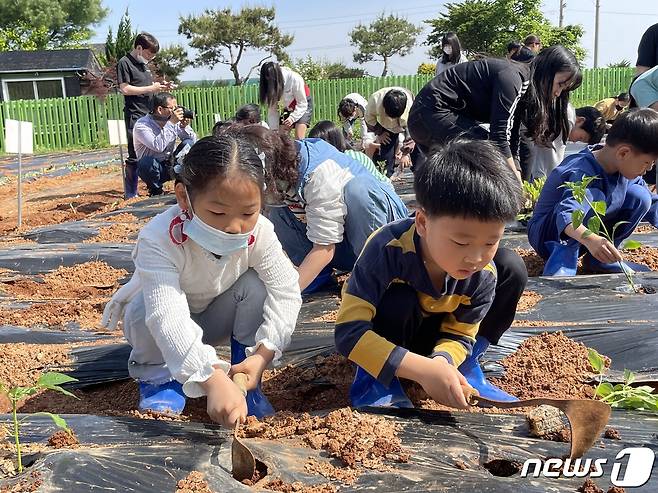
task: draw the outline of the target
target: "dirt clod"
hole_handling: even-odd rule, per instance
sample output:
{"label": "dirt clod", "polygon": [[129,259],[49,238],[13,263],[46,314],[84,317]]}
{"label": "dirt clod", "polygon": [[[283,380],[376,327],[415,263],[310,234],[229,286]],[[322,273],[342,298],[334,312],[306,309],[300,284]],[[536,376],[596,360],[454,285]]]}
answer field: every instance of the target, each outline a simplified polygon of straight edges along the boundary
{"label": "dirt clod", "polygon": [[197,471],[191,471],[185,478],[178,481],[177,486],[176,493],[213,493],[204,478],[204,474]]}
{"label": "dirt clod", "polygon": [[263,487],[269,490],[286,493],[334,493],[338,490],[336,487],[328,483],[316,485],[306,485],[301,482],[286,483],[281,478],[275,478],[266,483]]}
{"label": "dirt clod", "polygon": [[604,434],[604,438],[615,440],[621,440],[621,435],[618,430],[612,427],[607,427]]}
{"label": "dirt clod", "polygon": [[35,492],[39,489],[43,482],[41,475],[38,471],[32,471],[25,477],[21,478],[18,482],[12,485],[0,486],[0,493],[26,493]]}
{"label": "dirt clod", "polygon": [[588,478],[585,481],[578,489],[577,491],[581,493],[604,493],[602,489],[592,480]]}
{"label": "dirt clod", "polygon": [[79,441],[73,430],[59,430],[49,437],[48,441],[48,445],[57,449],[64,448],[70,448],[79,445]]}
{"label": "dirt clod", "polygon": [[458,469],[462,470],[466,470],[469,469],[465,462],[464,462],[460,460],[456,460],[454,463],[454,466]]}
{"label": "dirt clod", "polygon": [[610,487],[607,491],[607,493],[626,493],[626,492],[625,488],[616,486],[610,486]]}

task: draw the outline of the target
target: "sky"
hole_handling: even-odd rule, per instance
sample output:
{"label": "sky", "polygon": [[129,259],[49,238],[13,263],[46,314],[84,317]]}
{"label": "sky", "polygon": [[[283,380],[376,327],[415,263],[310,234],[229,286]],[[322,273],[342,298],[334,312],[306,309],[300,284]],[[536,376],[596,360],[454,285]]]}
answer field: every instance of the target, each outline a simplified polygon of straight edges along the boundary
{"label": "sky", "polygon": [[[301,0],[273,0],[265,2],[191,0],[187,2],[176,0],[140,1],[104,0],[103,5],[111,11],[102,23],[94,27],[93,42],[103,43],[109,27],[115,32],[122,14],[128,7],[134,29],[147,31],[155,35],[163,46],[178,43],[187,49],[189,58],[194,58],[194,51],[188,47],[186,38],[177,34],[180,16],[199,15],[205,10],[230,7],[236,12],[243,6],[263,5],[276,7],[276,22],[282,31],[294,35],[294,42],[287,50],[293,59],[303,58],[309,55],[314,58],[342,62],[350,66],[360,66],[352,60],[354,49],[349,43],[349,31],[359,23],[368,24],[384,11],[402,16],[423,29],[415,48],[408,56],[390,58],[389,70],[394,75],[415,74],[419,64],[430,61],[424,41],[431,30],[424,20],[437,17],[439,13],[444,12],[447,1],[407,0],[394,2],[389,0],[362,0],[358,2],[342,0],[325,1]],[[658,22],[658,2],[654,0],[600,0],[600,31],[598,63],[600,67],[625,59],[635,65],[638,43],[646,28]],[[551,22],[557,25],[559,14],[559,1],[566,2],[565,24],[581,24],[586,30],[581,42],[588,52],[584,66],[592,68],[593,62],[596,0],[544,0],[542,4],[542,11]],[[212,69],[208,67],[190,67],[181,75],[181,80],[226,79],[232,78],[227,65],[217,65]],[[240,65],[242,74],[262,57],[259,52],[246,53]],[[370,75],[380,75],[383,62],[370,62],[362,65]]]}

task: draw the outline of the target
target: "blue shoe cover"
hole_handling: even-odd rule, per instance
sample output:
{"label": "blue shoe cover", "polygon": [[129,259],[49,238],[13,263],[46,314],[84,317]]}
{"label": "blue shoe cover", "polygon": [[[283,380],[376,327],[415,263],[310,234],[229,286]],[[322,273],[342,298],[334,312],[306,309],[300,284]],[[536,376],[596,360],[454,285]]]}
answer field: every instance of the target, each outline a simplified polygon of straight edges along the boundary
{"label": "blue shoe cover", "polygon": [[511,402],[518,401],[518,398],[511,395],[487,381],[481,368],[479,360],[490,344],[486,338],[480,336],[476,338],[476,342],[471,355],[459,366],[459,370],[471,386],[477,390],[480,396],[490,399],[507,402]]}
{"label": "blue shoe cover", "polygon": [[389,386],[387,387],[381,383],[358,365],[354,380],[350,389],[350,400],[353,407],[364,407],[368,406],[379,407],[410,408],[414,407],[402,388],[401,384],[398,378],[394,377]]}
{"label": "blue shoe cover", "polygon": [[162,384],[151,384],[144,382],[139,382],[139,390],[140,394],[139,411],[150,411],[160,413],[180,415],[185,407],[186,399],[182,389],[182,384],[175,380],[170,381]]}
{"label": "blue shoe cover", "polygon": [[568,246],[559,242],[548,242],[548,248],[551,249],[551,253],[545,264],[542,276],[549,276],[563,277],[567,276],[575,276],[577,271],[578,258],[580,249],[576,246]]}
{"label": "blue shoe cover", "polygon": [[[619,262],[605,263],[601,262],[589,254],[587,254],[583,260],[585,266],[590,270],[594,272],[606,274],[623,273],[622,269]],[[627,261],[622,261],[622,264],[625,270],[630,273],[641,272],[648,272],[652,270],[645,265]]]}
{"label": "blue shoe cover", "polygon": [[[257,417],[258,419],[275,414],[275,411],[268,399],[262,392],[260,382],[256,388],[247,392],[246,399],[248,410],[248,415]],[[246,358],[246,352],[245,354],[246,345],[241,344],[233,337],[231,337],[231,363],[232,365],[240,363]]]}

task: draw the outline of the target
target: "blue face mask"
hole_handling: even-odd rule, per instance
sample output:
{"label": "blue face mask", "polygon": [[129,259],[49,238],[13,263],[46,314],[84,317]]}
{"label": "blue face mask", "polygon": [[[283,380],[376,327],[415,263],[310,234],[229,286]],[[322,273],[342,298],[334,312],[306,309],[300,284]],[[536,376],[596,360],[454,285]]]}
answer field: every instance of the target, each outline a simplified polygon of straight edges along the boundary
{"label": "blue face mask", "polygon": [[226,256],[243,249],[247,248],[253,235],[253,231],[239,234],[234,234],[226,233],[211,226],[202,221],[194,212],[192,208],[192,204],[186,189],[187,200],[192,214],[192,219],[183,223],[183,233],[203,248],[212,253],[219,256]]}

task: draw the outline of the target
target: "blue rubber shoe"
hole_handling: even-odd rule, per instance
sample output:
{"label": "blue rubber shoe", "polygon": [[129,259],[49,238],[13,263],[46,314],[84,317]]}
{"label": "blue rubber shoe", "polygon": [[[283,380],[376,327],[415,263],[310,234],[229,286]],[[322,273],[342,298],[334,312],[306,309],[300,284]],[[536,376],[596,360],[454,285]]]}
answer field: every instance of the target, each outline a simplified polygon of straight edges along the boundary
{"label": "blue rubber shoe", "polygon": [[507,402],[511,402],[518,401],[518,398],[511,395],[487,381],[483,373],[479,360],[490,344],[486,338],[479,336],[476,339],[472,354],[459,366],[459,370],[471,386],[477,390],[480,396],[490,399]]}
{"label": "blue rubber shoe", "polygon": [[182,388],[182,384],[175,380],[156,385],[143,382],[139,382],[140,401],[139,402],[139,410],[178,415],[182,413],[186,403],[186,397],[183,392]]}
{"label": "blue rubber shoe", "polygon": [[[248,410],[248,415],[257,417],[258,419],[275,414],[275,411],[265,395],[262,393],[260,381],[257,388],[247,392],[246,399]],[[245,348],[246,350],[246,345],[241,344],[233,337],[231,337],[231,364],[233,365],[242,362],[246,357]]]}
{"label": "blue rubber shoe", "polygon": [[353,407],[363,407],[367,406],[380,407],[409,408],[415,408],[409,399],[404,391],[398,378],[395,376],[388,387],[381,383],[362,368],[357,366],[355,377],[350,389],[350,400]]}
{"label": "blue rubber shoe", "polygon": [[[619,262],[605,263],[601,262],[588,253],[583,257],[583,265],[589,270],[593,272],[605,274],[623,273],[622,269]],[[630,273],[643,272],[648,272],[652,270],[645,265],[627,261],[622,261],[621,263],[626,271]]]}
{"label": "blue rubber shoe", "polygon": [[334,282],[333,273],[333,268],[328,265],[319,273],[316,277],[301,293],[303,296],[312,294],[320,291]]}
{"label": "blue rubber shoe", "polygon": [[559,242],[547,242],[548,249],[551,249],[551,253],[545,264],[542,275],[547,276],[563,277],[576,275],[578,262],[579,250],[578,246],[568,246]]}

